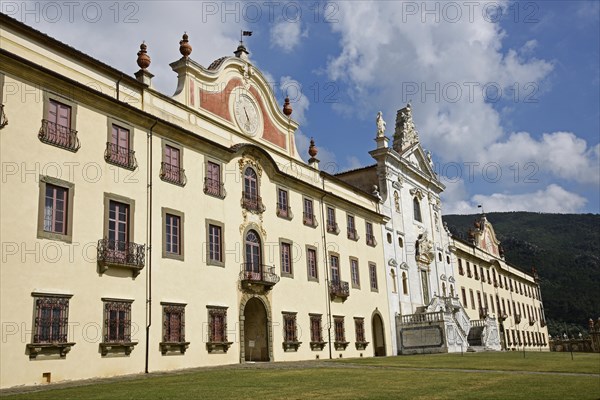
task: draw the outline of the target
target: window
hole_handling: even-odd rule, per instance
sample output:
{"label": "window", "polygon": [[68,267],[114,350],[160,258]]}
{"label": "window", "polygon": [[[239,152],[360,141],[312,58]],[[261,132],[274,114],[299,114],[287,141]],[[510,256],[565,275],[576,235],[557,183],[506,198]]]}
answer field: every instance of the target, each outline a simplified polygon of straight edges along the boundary
{"label": "window", "polygon": [[461,291],[463,303],[464,308],[468,308],[468,305],[466,293],[464,286],[463,288],[462,286]]}
{"label": "window", "polygon": [[37,293],[33,293],[34,299],[34,329],[32,337],[32,344],[28,345],[30,358],[35,358],[43,350],[54,350],[59,352],[62,358],[66,356],[70,349],[75,343],[68,343],[68,320],[69,300],[72,295],[58,295]]}
{"label": "window", "polygon": [[39,203],[38,226],[38,230],[37,234],[38,238],[43,238],[64,241],[70,243],[72,238],[72,222],[73,210],[74,184],[54,178],[44,176],[40,176],[39,188],[40,192]]}
{"label": "window", "polygon": [[475,265],[473,265],[474,277],[475,280],[479,280],[479,270],[477,266]]}
{"label": "window", "polygon": [[185,324],[185,304],[167,303],[161,303],[163,310],[163,336],[160,345],[163,355],[171,351],[176,350],[184,354],[190,342],[185,342],[185,334],[184,330]]}
{"label": "window", "polygon": [[331,281],[335,283],[339,283],[340,281],[339,259],[339,257],[335,255],[330,255],[330,263],[331,277]]}
{"label": "window", "polygon": [[317,281],[318,280],[317,257],[317,252],[315,248],[308,248],[307,246],[307,263],[308,275],[308,279],[311,280]]}
{"label": "window", "polygon": [[474,294],[472,289],[469,290],[471,303],[471,308],[475,310],[476,308],[475,302],[474,299]]}
{"label": "window", "polygon": [[423,303],[425,304],[429,304],[430,300],[428,277],[428,272],[425,270],[421,270],[420,273],[421,277],[421,281],[423,298]]}
{"label": "window", "polygon": [[317,226],[316,221],[314,214],[314,210],[313,201],[312,199],[305,198],[303,202],[303,223],[308,226],[315,227]]}
{"label": "window", "polygon": [[336,221],[336,216],[335,209],[332,207],[327,206],[327,232],[335,234],[339,234],[339,230],[338,225]]}
{"label": "window", "polygon": [[227,307],[215,306],[207,306],[208,312],[208,326],[207,349],[209,353],[218,352],[226,353],[232,342],[228,342],[227,337]]}
{"label": "window", "polygon": [[348,342],[346,342],[345,337],[344,316],[334,316],[335,346],[336,350],[344,350],[347,346]]}
{"label": "window", "polygon": [[292,247],[291,243],[285,242],[280,242],[280,250],[281,268],[281,272],[282,276],[293,277],[292,262]]}
{"label": "window", "polygon": [[162,207],[163,223],[163,258],[170,258],[182,261],[184,260],[184,214],[175,210]]}
{"label": "window", "polygon": [[283,321],[284,327],[283,331],[284,339],[283,346],[285,351],[297,351],[300,344],[298,341],[297,335],[296,312],[283,312]]}
{"label": "window", "polygon": [[262,204],[262,200],[259,195],[258,184],[258,177],[256,171],[251,167],[246,167],[244,174],[244,189],[242,199],[242,206],[247,210],[256,212],[261,213],[264,211],[264,205]]}
{"label": "window", "polygon": [[220,198],[224,198],[226,194],[223,183],[221,181],[221,168],[220,164],[211,161],[207,161],[206,166],[206,174],[204,188],[204,193],[216,197]]}
{"label": "window", "polygon": [[368,222],[366,222],[366,241],[367,245],[374,246],[377,244],[375,238],[373,231],[373,227],[372,223]]}
{"label": "window", "polygon": [[376,266],[375,264],[371,263],[369,263],[369,268],[370,286],[372,291],[378,291],[377,273]]}
{"label": "window", "polygon": [[365,339],[364,320],[364,318],[355,317],[354,320],[355,326],[356,346],[357,350],[364,350],[366,347],[368,343]]}
{"label": "window", "polygon": [[44,119],[42,119],[42,125],[38,134],[38,138],[43,142],[52,145],[74,152],[80,148],[80,145],[75,128],[76,115],[76,105],[64,99],[56,97],[48,93],[44,93]]}
{"label": "window", "polygon": [[210,264],[224,266],[223,239],[223,227],[215,221],[207,221],[208,241],[208,263]]}
{"label": "window", "polygon": [[402,272],[402,281],[403,293],[404,295],[408,295],[408,280],[406,272]]}
{"label": "window", "polygon": [[132,149],[133,147],[131,141],[130,129],[114,123],[110,123],[110,132],[109,139],[105,153],[105,160],[110,163],[129,169],[134,169],[138,166],[135,157],[135,153]]}
{"label": "window", "polygon": [[392,269],[390,272],[390,274],[392,282],[392,293],[397,293],[397,287],[396,274],[394,270]]}
{"label": "window", "polygon": [[358,240],[358,236],[355,225],[355,217],[351,215],[347,215],[347,237],[352,240]]}
{"label": "window", "polygon": [[470,269],[470,264],[467,260],[466,265],[467,275],[470,279],[472,277],[471,268]]}
{"label": "window", "polygon": [[354,258],[350,258],[351,276],[352,287],[355,288],[360,289],[360,283],[359,272],[358,259]]}
{"label": "window", "polygon": [[422,222],[422,219],[420,206],[419,201],[417,197],[414,197],[413,200],[413,208],[414,220],[420,222]]}
{"label": "window", "polygon": [[185,186],[186,182],[185,171],[181,168],[182,162],[182,148],[163,143],[163,160],[161,164],[160,177],[164,181],[176,184],[176,185]]}
{"label": "window", "polygon": [[398,244],[400,248],[403,248],[403,239],[402,237],[398,237]]}
{"label": "window", "polygon": [[489,269],[487,271],[486,269],[487,281],[490,284],[492,284],[492,282]]}
{"label": "window", "polygon": [[134,300],[108,299],[103,297],[104,309],[104,326],[103,343],[101,343],[102,355],[107,355],[109,351],[115,352],[120,351],[124,351],[126,355],[130,354],[137,342],[132,342],[131,333],[131,305]]}
{"label": "window", "polygon": [[277,204],[277,216],[284,218],[291,219],[292,217],[291,211],[289,205],[289,194],[287,190],[279,188],[277,191],[278,195]]}
{"label": "window", "polygon": [[462,263],[462,259],[459,258],[458,261],[458,265],[459,273],[460,275],[464,275],[464,271]]}
{"label": "window", "polygon": [[486,281],[485,277],[485,273],[483,267],[480,267],[480,271],[481,281],[485,283]]}
{"label": "window", "polygon": [[98,261],[101,271],[104,272],[110,267],[123,267],[131,269],[133,277],[137,276],[143,268],[145,263],[145,245],[134,243],[134,231],[132,222],[134,219],[135,201],[112,193],[104,193],[104,237],[98,241]]}
{"label": "window", "polygon": [[326,343],[323,339],[322,332],[322,314],[309,314],[310,322],[310,346],[313,351],[322,351]]}

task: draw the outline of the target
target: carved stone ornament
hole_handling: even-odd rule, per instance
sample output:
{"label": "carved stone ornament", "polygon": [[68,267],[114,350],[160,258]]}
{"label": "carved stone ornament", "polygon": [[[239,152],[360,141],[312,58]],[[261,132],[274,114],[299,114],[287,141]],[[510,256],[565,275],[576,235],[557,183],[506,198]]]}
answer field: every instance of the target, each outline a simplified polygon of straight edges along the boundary
{"label": "carved stone ornament", "polygon": [[240,172],[243,176],[244,171],[247,166],[250,166],[254,168],[259,177],[262,177],[262,168],[258,162],[254,159],[249,157],[248,155],[244,154],[240,159],[238,162]]}
{"label": "carved stone ornament", "polygon": [[419,142],[419,137],[412,118],[412,112],[410,102],[407,106],[397,112],[393,146],[394,149],[399,152],[416,143]]}
{"label": "carved stone ornament", "polygon": [[425,228],[424,232],[419,235],[416,244],[416,260],[428,266],[435,258],[433,242],[428,238],[428,232]]}
{"label": "carved stone ornament", "polygon": [[409,265],[405,262],[404,262],[400,264],[400,269],[407,270],[409,270]]}
{"label": "carved stone ornament", "polygon": [[397,267],[398,265],[397,261],[395,259],[391,258],[388,261],[388,265],[393,267]]}
{"label": "carved stone ornament", "polygon": [[417,188],[414,188],[409,191],[412,196],[416,196],[419,201],[423,199],[425,196],[422,190]]}
{"label": "carved stone ornament", "polygon": [[377,131],[376,138],[380,138],[385,136],[386,124],[382,116],[382,112],[380,110],[377,114],[376,121]]}

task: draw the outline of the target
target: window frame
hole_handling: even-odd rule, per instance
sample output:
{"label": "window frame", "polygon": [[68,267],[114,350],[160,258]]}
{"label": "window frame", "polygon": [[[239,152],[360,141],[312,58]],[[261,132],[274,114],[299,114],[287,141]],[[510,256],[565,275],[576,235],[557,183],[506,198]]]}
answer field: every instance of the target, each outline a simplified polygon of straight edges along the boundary
{"label": "window frame", "polygon": [[369,269],[370,287],[372,292],[379,292],[378,278],[377,275],[377,269],[376,263],[372,262],[369,262],[368,265]]}
{"label": "window frame", "polygon": [[[281,277],[294,278],[293,253],[293,243],[291,240],[283,238],[279,238],[279,253],[280,269]],[[289,248],[288,260],[289,262],[289,271],[284,271],[284,248]]]}
{"label": "window frame", "polygon": [[[184,213],[170,208],[165,207],[161,207],[162,223],[162,258],[172,259],[180,261],[184,261],[184,252],[185,248],[184,244],[185,240],[184,230],[185,222],[185,217]],[[173,253],[167,251],[167,230],[166,226],[167,222],[167,214],[179,218],[179,253]]]}
{"label": "window frame", "polygon": [[[207,305],[207,328],[206,345],[208,353],[226,353],[232,343],[228,341],[227,334],[227,312],[228,308],[227,306]],[[220,329],[219,335],[216,335],[215,320],[217,316],[221,318]]]}
{"label": "window frame", "polygon": [[[315,200],[309,197],[303,196],[302,204],[303,220],[303,225],[314,228],[318,226],[315,211]],[[310,204],[310,208],[311,214],[309,219],[308,217],[307,208],[307,204]]]}
{"label": "window frame", "polygon": [[125,204],[129,206],[129,218],[127,227],[128,229],[128,243],[135,243],[134,236],[135,228],[134,230],[135,222],[135,200],[119,195],[112,193],[104,192],[104,237],[108,239],[109,223],[110,201],[112,201]]}
{"label": "window frame", "polygon": [[[352,214],[348,213],[346,214],[347,234],[347,238],[354,241],[358,241],[359,239],[356,222],[356,216]],[[352,223],[349,222],[352,221]]]}
{"label": "window frame", "polygon": [[111,159],[107,154],[108,146],[106,146],[105,153],[105,161],[110,164],[113,165],[130,170],[134,170],[138,167],[134,149],[134,134],[135,130],[133,125],[124,121],[108,116],[107,119],[107,143],[112,143],[112,136],[113,124],[123,129],[128,130],[128,145],[127,150],[133,152],[131,156],[133,159],[131,165],[128,160],[127,166]]}
{"label": "window frame", "polygon": [[[290,193],[289,189],[277,185],[276,190],[276,215],[283,219],[291,220],[293,217],[290,204]],[[285,204],[281,202],[281,193],[285,193]],[[283,205],[285,205],[285,209],[282,208]]]}
{"label": "window frame", "polygon": [[[207,195],[221,199],[224,199],[226,196],[226,191],[224,186],[223,171],[223,162],[219,161],[216,159],[208,157],[205,157],[204,166],[204,181],[203,192]],[[209,180],[212,181],[216,181],[209,174],[209,166],[210,164],[218,166],[218,180],[216,184],[212,183],[209,184]],[[209,187],[213,188],[215,186],[217,187],[218,193],[215,193],[209,189]]]}
{"label": "window frame", "polygon": [[[66,294],[39,292],[32,292],[33,302],[31,342],[26,345],[30,359],[35,359],[40,354],[53,354],[58,353],[61,358],[65,358],[67,354],[76,343],[69,341],[69,314],[70,300],[73,294]],[[44,340],[39,339],[43,326],[41,326],[42,314],[43,307],[40,309],[40,302],[50,303],[51,307],[50,330],[58,329],[58,340],[54,339],[55,335],[48,339]],[[57,305],[59,310],[59,315],[55,316],[53,305]],[[53,324],[54,317],[58,317],[58,325]]]}
{"label": "window frame", "polygon": [[[189,346],[190,342],[186,342],[185,337],[185,310],[186,304],[184,303],[161,302],[162,310],[162,340],[159,344],[163,355],[164,355],[171,351],[178,351],[183,355]],[[171,322],[167,316],[169,312],[179,314],[178,334],[177,340],[173,340],[168,331],[172,325]]]}
{"label": "window frame", "polygon": [[[361,288],[360,279],[360,271],[359,262],[358,258],[351,256],[349,258],[351,280],[351,284],[352,288],[356,289],[360,289]],[[353,267],[356,266],[356,269]]]}
{"label": "window frame", "polygon": [[[307,267],[307,275],[308,281],[310,281],[319,282],[318,259],[318,252],[317,247],[309,245],[305,245],[307,257],[306,255]],[[311,267],[310,260],[308,255],[310,251],[314,252],[315,255],[314,276],[311,272]]]}
{"label": "window frame", "polygon": [[[206,253],[205,251],[206,263],[208,265],[212,265],[220,267],[225,267],[225,257],[224,238],[225,226],[222,222],[210,219],[205,219],[206,243]],[[211,244],[210,235],[210,226],[218,227],[220,230],[220,260],[215,260],[210,257],[210,248]]]}
{"label": "window frame", "polygon": [[[185,169],[183,168],[184,162],[184,147],[181,145],[173,141],[162,139],[161,144],[161,159],[160,178],[162,181],[182,187],[186,185],[187,181],[185,173]],[[178,161],[179,165],[177,166],[178,170],[176,174],[177,175],[176,180],[168,176],[168,172],[164,171],[164,165],[168,164],[168,165],[172,166],[174,165],[166,162],[166,158],[167,148],[175,149],[178,153]]]}
{"label": "window frame", "polygon": [[78,104],[72,100],[58,94],[44,90],[43,93],[43,111],[42,120],[49,121],[50,102],[52,101],[61,104],[70,108],[69,125],[67,129],[74,132],[75,143],[71,146],[63,146],[49,142],[44,142],[50,145],[65,149],[69,151],[76,152],[79,150],[80,146],[79,139],[77,133],[77,118]]}
{"label": "window frame", "polygon": [[330,205],[326,205],[326,231],[331,234],[338,235],[340,231],[339,226],[337,220],[336,209],[334,206]]}
{"label": "window frame", "polygon": [[420,202],[417,196],[413,196],[413,220],[420,223],[423,223],[422,212],[420,205]]}
{"label": "window frame", "polygon": [[283,345],[284,351],[289,352],[297,352],[301,342],[298,341],[297,312],[282,311],[283,326],[282,327],[283,341]]}
{"label": "window frame", "polygon": [[366,244],[372,247],[376,247],[377,243],[374,233],[374,230],[373,223],[368,221],[365,221],[365,229],[366,235],[365,233],[366,240]]}
{"label": "window frame", "polygon": [[[56,178],[40,175],[39,178],[39,194],[38,215],[37,238],[40,239],[46,239],[66,242],[67,243],[72,243],[74,206],[75,184]],[[66,202],[65,219],[66,228],[64,234],[46,231],[44,230],[46,189],[48,184],[66,189],[67,191]]]}

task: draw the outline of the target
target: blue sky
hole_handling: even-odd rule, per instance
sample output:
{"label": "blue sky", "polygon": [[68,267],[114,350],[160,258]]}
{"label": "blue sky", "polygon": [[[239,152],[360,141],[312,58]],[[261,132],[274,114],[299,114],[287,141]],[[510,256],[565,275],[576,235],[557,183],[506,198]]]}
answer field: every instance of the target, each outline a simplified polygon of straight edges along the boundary
{"label": "blue sky", "polygon": [[186,30],[194,50],[190,57],[206,67],[212,60],[235,51],[241,28],[255,32],[246,41],[252,60],[271,82],[280,103],[287,92],[293,100],[294,116],[301,124],[297,142],[301,154],[306,155],[309,137],[315,137],[322,166],[332,173],[373,163],[367,152],[374,148],[375,116],[380,109],[388,125],[387,135],[392,137],[396,111],[410,101],[422,145],[431,152],[445,189],[443,213],[474,213],[481,203],[487,212],[518,210],[549,212],[600,213],[600,20],[600,3],[596,1],[448,2],[397,1],[267,2],[171,2],[145,1],[53,3],[4,1],[2,11],[131,75],[136,71],[136,53],[142,40],[147,42],[155,86],[167,95],[175,91],[176,77],[167,64],[179,58],[178,41]]}

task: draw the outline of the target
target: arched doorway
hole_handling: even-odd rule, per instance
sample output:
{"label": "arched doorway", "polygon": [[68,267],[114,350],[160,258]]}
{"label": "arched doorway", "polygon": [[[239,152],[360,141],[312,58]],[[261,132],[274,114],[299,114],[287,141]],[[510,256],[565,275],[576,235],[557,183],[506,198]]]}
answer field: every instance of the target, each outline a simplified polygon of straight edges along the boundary
{"label": "arched doorway", "polygon": [[269,352],[270,354],[268,320],[267,311],[264,304],[260,299],[254,297],[249,299],[245,305],[244,310],[243,328],[244,361],[270,361]]}
{"label": "arched doorway", "polygon": [[386,349],[384,333],[384,327],[382,319],[379,313],[375,312],[372,318],[372,327],[373,341],[373,345],[375,356],[386,356]]}

